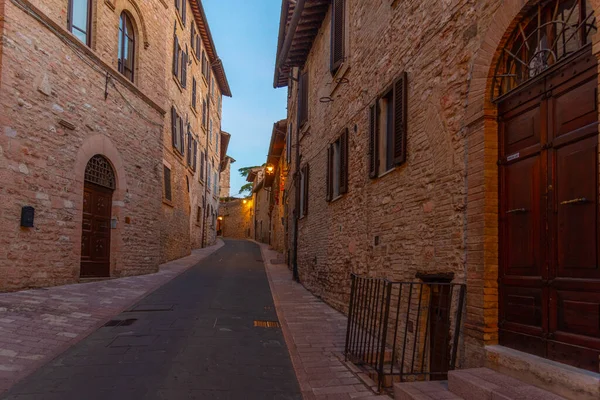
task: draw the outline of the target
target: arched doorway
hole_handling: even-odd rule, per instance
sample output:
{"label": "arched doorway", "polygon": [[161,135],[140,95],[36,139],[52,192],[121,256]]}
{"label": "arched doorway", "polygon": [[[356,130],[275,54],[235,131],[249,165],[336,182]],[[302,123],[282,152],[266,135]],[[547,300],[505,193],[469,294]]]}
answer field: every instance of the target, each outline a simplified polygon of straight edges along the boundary
{"label": "arched doorway", "polygon": [[592,8],[587,0],[550,0],[535,3],[519,20],[502,48],[493,79],[493,97],[498,109],[499,149],[499,340],[502,345],[585,369],[597,371],[600,352],[600,224],[598,201],[598,62],[591,50],[591,38],[596,32],[596,22]]}
{"label": "arched doorway", "polygon": [[110,244],[112,197],[115,187],[115,175],[112,167],[108,160],[102,155],[95,155],[89,161],[86,167],[84,188],[81,257],[81,264],[80,277],[110,277]]}

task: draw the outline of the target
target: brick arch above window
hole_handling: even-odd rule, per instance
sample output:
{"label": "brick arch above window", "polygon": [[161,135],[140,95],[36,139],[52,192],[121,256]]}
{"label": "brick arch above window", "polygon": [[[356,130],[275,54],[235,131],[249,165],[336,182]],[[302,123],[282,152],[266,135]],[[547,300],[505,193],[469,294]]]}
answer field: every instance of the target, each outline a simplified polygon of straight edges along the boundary
{"label": "brick arch above window", "polygon": [[122,12],[126,11],[131,16],[137,32],[141,40],[139,42],[144,44],[144,49],[148,49],[150,46],[147,30],[147,25],[142,12],[136,0],[104,0],[107,5],[120,16]]}

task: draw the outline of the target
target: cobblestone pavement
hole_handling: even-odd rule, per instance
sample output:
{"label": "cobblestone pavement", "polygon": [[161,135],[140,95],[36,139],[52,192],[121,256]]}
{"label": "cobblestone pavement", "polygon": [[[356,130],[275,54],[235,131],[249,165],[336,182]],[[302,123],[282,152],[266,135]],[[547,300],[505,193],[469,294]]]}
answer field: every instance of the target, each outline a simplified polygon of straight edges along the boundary
{"label": "cobblestone pavement", "polygon": [[275,309],[259,248],[256,244],[246,241],[228,241],[225,246],[144,298],[95,332],[12,388],[4,399],[82,400],[157,399],[249,399],[298,400],[302,398],[281,329],[261,326],[258,321],[276,321]]}
{"label": "cobblestone pavement", "polygon": [[278,315],[290,353],[303,396],[305,400],[389,399],[389,396],[378,396],[365,386],[343,362],[347,318],[310,293],[301,285],[291,280],[291,273],[285,264],[280,264],[281,254],[269,249],[268,245],[260,244]]}
{"label": "cobblestone pavement", "polygon": [[0,395],[17,382],[103,325],[113,316],[118,314],[150,292],[169,281],[223,246],[223,242],[219,241],[216,245],[204,249],[194,250],[191,256],[161,265],[159,272],[155,274],[33,290],[0,294]]}

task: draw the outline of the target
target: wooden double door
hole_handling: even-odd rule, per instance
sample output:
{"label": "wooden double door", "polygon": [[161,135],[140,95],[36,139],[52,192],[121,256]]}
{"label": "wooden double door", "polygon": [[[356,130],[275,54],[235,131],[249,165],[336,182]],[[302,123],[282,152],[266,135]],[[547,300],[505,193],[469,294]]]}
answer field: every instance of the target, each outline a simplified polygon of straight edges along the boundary
{"label": "wooden double door", "polygon": [[89,182],[85,182],[83,204],[82,240],[81,251],[81,269],[80,273],[81,277],[110,277],[110,244],[111,222],[112,196],[113,190]]}
{"label": "wooden double door", "polygon": [[599,259],[598,157],[597,60],[589,51],[552,68],[534,82],[499,101],[499,183],[500,187],[499,210],[500,257],[499,264],[499,312],[500,344],[581,368],[598,372],[600,351],[600,276]]}

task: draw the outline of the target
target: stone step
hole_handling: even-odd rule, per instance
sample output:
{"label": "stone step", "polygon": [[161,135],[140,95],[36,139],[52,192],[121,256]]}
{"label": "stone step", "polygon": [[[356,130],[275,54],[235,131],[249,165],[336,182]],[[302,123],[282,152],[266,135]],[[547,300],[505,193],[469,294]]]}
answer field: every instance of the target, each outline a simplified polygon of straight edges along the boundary
{"label": "stone step", "polygon": [[564,400],[564,398],[513,378],[499,373],[487,368],[478,368],[476,369],[457,370],[449,372],[448,387],[451,392],[466,400]]}
{"label": "stone step", "polygon": [[425,381],[423,382],[418,382],[398,383],[394,384],[394,399],[397,400],[454,400],[462,400],[462,398],[448,390],[448,381]]}

